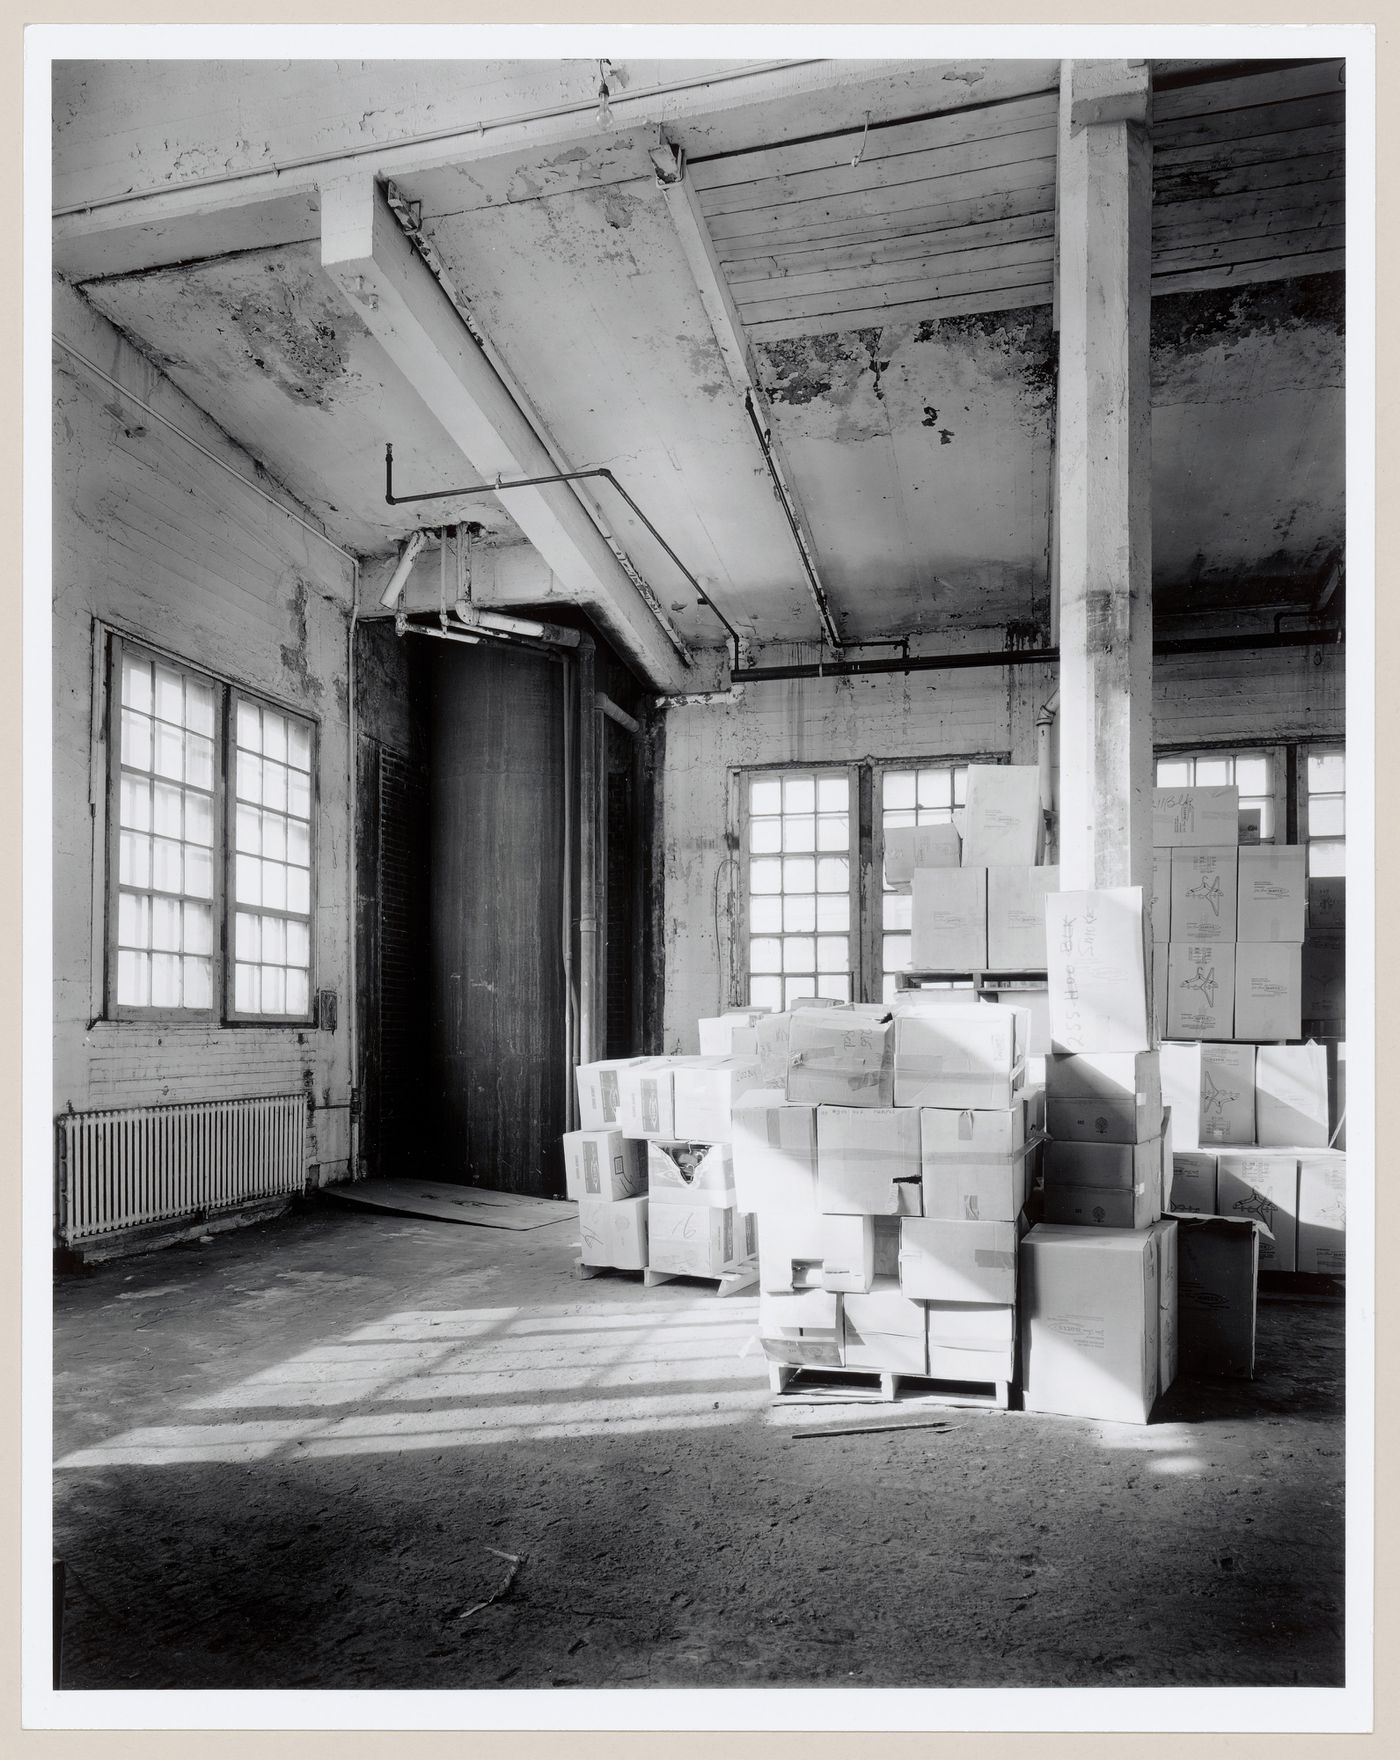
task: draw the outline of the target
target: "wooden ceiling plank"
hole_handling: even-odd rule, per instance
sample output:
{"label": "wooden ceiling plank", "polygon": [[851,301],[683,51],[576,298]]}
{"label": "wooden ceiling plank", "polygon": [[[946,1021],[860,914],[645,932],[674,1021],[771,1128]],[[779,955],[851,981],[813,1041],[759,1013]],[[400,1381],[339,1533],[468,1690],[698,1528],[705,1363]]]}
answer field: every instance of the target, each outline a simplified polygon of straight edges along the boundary
{"label": "wooden ceiling plank", "polygon": [[1309,128],[1345,125],[1345,94],[1339,93],[1277,105],[1263,106],[1199,118],[1186,118],[1177,123],[1153,126],[1154,152],[1201,144],[1251,139],[1266,135],[1295,133]]}
{"label": "wooden ceiling plank", "polygon": [[1046,284],[1049,280],[1045,261],[901,281],[883,297],[864,298],[859,287],[847,290],[849,297],[843,300],[841,294],[820,293],[791,297],[772,297],[741,308],[746,328],[768,319],[825,315],[856,304],[861,309],[884,310],[959,293]]}
{"label": "wooden ceiling plank", "polygon": [[1333,183],[1342,194],[1345,188],[1344,161],[1339,155],[1311,155],[1307,159],[1202,172],[1195,169],[1165,176],[1154,189],[1154,207],[1163,208],[1221,197],[1310,186],[1318,182]]}
{"label": "wooden ceiling plank", "polygon": [[969,292],[941,298],[916,300],[896,307],[858,308],[812,317],[787,318],[747,324],[754,341],[762,343],[852,329],[878,327],[893,323],[911,323],[992,311],[1009,311],[1051,305],[1052,287],[1048,281],[1036,286],[998,288],[981,292]]}
{"label": "wooden ceiling plank", "polygon": [[1154,153],[1154,177],[1164,168],[1191,166],[1223,168],[1307,157],[1322,153],[1345,151],[1345,132],[1340,125],[1328,124],[1312,128],[1281,132],[1237,142],[1209,142],[1180,147],[1164,147]]}
{"label": "wooden ceiling plank", "polygon": [[739,265],[752,258],[778,259],[825,244],[840,247],[882,243],[917,231],[929,234],[997,221],[1054,213],[1053,185],[1048,183],[1019,190],[1005,190],[991,196],[877,215],[864,222],[852,221],[802,228],[794,232],[730,239],[721,256],[726,265]]}
{"label": "wooden ceiling plank", "polygon": [[[972,142],[1054,122],[1058,98],[1051,92],[1039,96],[897,124],[872,125],[861,152],[862,163],[883,161],[900,155]],[[862,146],[863,129],[858,125],[849,131],[815,140],[773,146],[763,151],[727,155],[688,164],[688,173],[706,206],[708,193],[776,177],[846,166]]]}
{"label": "wooden ceiling plank", "polygon": [[951,178],[963,173],[1053,158],[1057,130],[1051,125],[976,141],[961,146],[907,154],[891,160],[863,162],[853,169],[848,163],[788,177],[764,179],[712,193],[700,203],[710,224],[721,216],[768,208],[779,203],[861,193],[872,199],[875,192],[915,184],[934,178]]}
{"label": "wooden ceiling plank", "polygon": [[735,290],[748,282],[784,279],[816,271],[875,266],[1001,244],[1017,243],[1035,239],[1053,239],[1054,215],[1048,211],[1038,214],[1018,216],[980,226],[930,232],[907,232],[876,244],[863,243],[847,246],[812,248],[799,253],[750,258],[727,269],[726,278]]}
{"label": "wooden ceiling plank", "polygon": [[1291,256],[1262,258],[1256,261],[1231,265],[1227,264],[1153,273],[1153,297],[1183,292],[1216,290],[1220,288],[1283,279],[1292,279],[1344,270],[1346,266],[1346,254],[1343,249]]}
{"label": "wooden ceiling plank", "polygon": [[[766,238],[775,241],[793,231],[851,220],[869,220],[872,216],[869,192],[860,191],[811,201],[779,203],[768,208],[725,217],[722,227],[711,222],[711,229],[721,260],[725,258],[725,244],[729,238]],[[944,203],[988,196],[1008,188],[1054,188],[1053,161],[1043,160],[1010,167],[995,167],[906,186],[897,193],[899,206],[892,205],[889,214],[916,208],[934,209]]]}
{"label": "wooden ceiling plank", "polygon": [[935,281],[961,273],[1031,266],[1043,273],[1054,261],[1053,237],[926,256],[888,264],[851,266],[730,286],[741,315],[776,298],[800,298],[806,295],[871,294],[864,303],[880,303],[875,294],[913,282]]}
{"label": "wooden ceiling plank", "polygon": [[1153,94],[1152,115],[1154,126],[1181,117],[1208,114],[1314,96],[1338,90],[1343,86],[1345,63],[1340,60],[1331,60],[1288,69],[1277,69],[1258,74],[1247,74],[1235,79],[1207,81]]}
{"label": "wooden ceiling plank", "polygon": [[1342,250],[1345,243],[1345,227],[1337,225],[1284,234],[1241,236],[1235,233],[1209,244],[1191,244],[1154,253],[1154,269],[1166,274],[1172,270],[1207,266],[1212,263],[1231,263],[1270,258],[1326,254]]}
{"label": "wooden ceiling plank", "polygon": [[1160,249],[1214,237],[1228,230],[1247,231],[1249,235],[1271,232],[1303,230],[1310,226],[1340,223],[1344,210],[1340,187],[1324,183],[1296,186],[1303,193],[1295,199],[1292,189],[1269,192],[1254,191],[1221,199],[1169,204],[1154,214],[1153,243]]}

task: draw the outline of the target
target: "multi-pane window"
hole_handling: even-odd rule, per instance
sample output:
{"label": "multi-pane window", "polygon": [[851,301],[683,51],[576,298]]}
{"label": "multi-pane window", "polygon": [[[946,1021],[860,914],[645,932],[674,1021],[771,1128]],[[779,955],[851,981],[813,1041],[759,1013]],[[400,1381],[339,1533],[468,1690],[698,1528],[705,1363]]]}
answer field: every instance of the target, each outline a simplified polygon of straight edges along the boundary
{"label": "multi-pane window", "polygon": [[852,1000],[854,971],[852,778],[844,770],[791,772],[747,777],[746,846],[749,946],[749,1003],[780,1010],[802,996],[818,995],[842,1001]]}
{"label": "multi-pane window", "polygon": [[1309,875],[1319,877],[1343,876],[1345,872],[1345,755],[1341,749],[1312,749],[1306,756],[1306,825]]}
{"label": "multi-pane window", "polygon": [[108,1007],[118,1017],[155,1011],[184,1017],[306,1020],[311,1010],[312,816],[314,749],[312,724],[236,692],[216,679],[114,638],[112,677],[112,771]]}
{"label": "multi-pane window", "polygon": [[[883,858],[884,834],[895,828],[949,822],[965,807],[967,766],[947,764],[884,770],[879,779],[881,854]],[[910,968],[912,894],[892,890],[882,876],[882,903],[881,956],[883,1000],[891,1001],[896,989],[896,973]]]}
{"label": "multi-pane window", "polygon": [[234,719],[236,750],[234,820],[234,1011],[241,1015],[304,1016],[309,1010],[310,964],[311,781],[311,731],[308,725],[240,696]]}
{"label": "multi-pane window", "polygon": [[1260,821],[1259,841],[1274,842],[1276,833],[1275,755],[1269,750],[1236,753],[1216,752],[1163,756],[1156,759],[1156,785],[1162,788],[1221,786],[1233,784],[1238,788],[1241,814],[1257,808]]}
{"label": "multi-pane window", "polygon": [[117,852],[115,999],[120,1009],[210,1010],[214,995],[214,891],[215,691],[208,682],[128,647],[121,652],[116,818]]}

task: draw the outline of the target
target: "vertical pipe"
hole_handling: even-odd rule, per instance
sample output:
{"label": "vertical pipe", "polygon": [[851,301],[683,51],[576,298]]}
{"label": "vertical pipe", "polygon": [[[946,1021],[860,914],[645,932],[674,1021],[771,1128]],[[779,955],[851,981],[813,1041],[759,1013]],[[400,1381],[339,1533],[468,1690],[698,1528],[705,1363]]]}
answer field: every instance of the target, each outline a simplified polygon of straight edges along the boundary
{"label": "vertical pipe", "polygon": [[1058,688],[1036,714],[1037,761],[1039,774],[1039,800],[1045,832],[1045,863],[1052,864],[1056,861],[1058,853],[1058,829],[1056,820],[1053,778],[1053,743],[1059,692]]}
{"label": "vertical pipe", "polygon": [[585,635],[580,641],[577,666],[578,686],[576,724],[578,731],[578,827],[579,973],[578,977],[579,1063],[590,1063],[599,1056],[598,995],[597,853],[598,849],[598,716],[596,696],[596,655],[593,641]]}

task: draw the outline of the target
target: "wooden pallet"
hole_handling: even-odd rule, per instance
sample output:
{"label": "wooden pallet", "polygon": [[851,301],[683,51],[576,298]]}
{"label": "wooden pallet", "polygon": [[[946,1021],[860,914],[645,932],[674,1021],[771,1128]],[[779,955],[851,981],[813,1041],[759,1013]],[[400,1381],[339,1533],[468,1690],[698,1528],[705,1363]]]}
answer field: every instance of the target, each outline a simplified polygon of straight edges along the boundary
{"label": "wooden pallet", "polygon": [[580,1279],[590,1279],[603,1276],[619,1276],[633,1278],[645,1274],[634,1268],[622,1268],[606,1266],[597,1266],[585,1263],[581,1256],[577,1256],[574,1261],[574,1276]]}
{"label": "wooden pallet", "polygon": [[[717,1278],[696,1277],[694,1280],[717,1284],[716,1296],[720,1298],[733,1295],[756,1285],[758,1280],[758,1269],[755,1265],[722,1274]],[[644,1285],[649,1288],[691,1274],[673,1273],[649,1269],[644,1272]]]}
{"label": "wooden pallet", "polygon": [[891,1404],[1008,1411],[1011,1404],[1011,1384],[949,1381],[900,1372],[786,1365],[769,1362],[770,1388],[775,1398],[798,1403],[825,1404]]}

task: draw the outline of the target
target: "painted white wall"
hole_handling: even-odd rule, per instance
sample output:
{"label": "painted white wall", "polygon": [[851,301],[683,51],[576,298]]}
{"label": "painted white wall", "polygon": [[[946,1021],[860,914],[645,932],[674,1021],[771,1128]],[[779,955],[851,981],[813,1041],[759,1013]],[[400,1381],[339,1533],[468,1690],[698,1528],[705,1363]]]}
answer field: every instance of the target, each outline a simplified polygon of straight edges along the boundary
{"label": "painted white wall", "polygon": [[[353,923],[349,855],[348,628],[354,580],[349,562],[54,347],[54,459],[53,692],[55,1112],[304,1091],[312,1098],[307,1156],[323,1181],[343,1174],[349,1152],[349,938]],[[314,718],[320,727],[314,983],[339,993],[339,1029],[333,1034],[302,1027],[160,1025],[102,1020],[106,755],[99,687],[104,624]],[[54,333],[245,476],[257,478],[257,466],[74,292],[55,286]]]}

